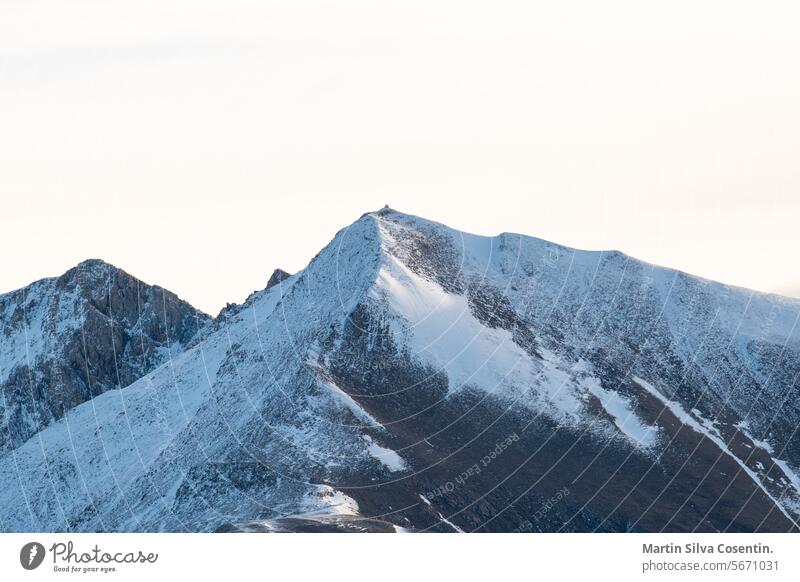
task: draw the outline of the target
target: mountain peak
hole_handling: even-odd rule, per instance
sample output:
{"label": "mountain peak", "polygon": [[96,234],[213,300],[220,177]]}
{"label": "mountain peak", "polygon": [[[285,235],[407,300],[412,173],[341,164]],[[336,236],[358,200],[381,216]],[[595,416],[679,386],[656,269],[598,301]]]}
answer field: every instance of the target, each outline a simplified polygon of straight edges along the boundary
{"label": "mountain peak", "polygon": [[385,206],[378,210],[372,213],[381,216],[395,213],[397,212],[393,209],[387,204]]}
{"label": "mountain peak", "polygon": [[101,259],[97,258],[89,258],[82,261],[75,266],[78,268],[90,268],[102,266],[111,267],[114,266]]}
{"label": "mountain peak", "polygon": [[86,276],[93,280],[106,277],[110,274],[118,272],[125,273],[123,270],[99,258],[85,259],[56,278],[60,281],[67,281],[72,280],[76,277],[80,277],[82,281]]}
{"label": "mountain peak", "polygon": [[[127,385],[161,365],[191,341],[208,318],[172,293],[160,287],[146,284],[118,268],[99,259],[93,258],[81,262],[59,276],[41,279],[22,288],[0,296],[0,328],[4,342],[0,344],[0,390],[6,410],[0,419],[0,451],[19,446],[38,430],[62,417],[68,410],[101,393]],[[37,382],[36,392],[31,389],[31,378]]]}

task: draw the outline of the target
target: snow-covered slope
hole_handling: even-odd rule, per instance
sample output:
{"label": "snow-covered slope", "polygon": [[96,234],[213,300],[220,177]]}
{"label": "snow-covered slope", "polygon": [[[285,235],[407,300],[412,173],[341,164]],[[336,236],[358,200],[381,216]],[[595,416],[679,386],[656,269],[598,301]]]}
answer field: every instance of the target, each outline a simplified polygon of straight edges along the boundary
{"label": "snow-covered slope", "polygon": [[274,276],[265,290],[222,312],[188,348],[128,386],[97,395],[0,458],[0,527],[5,530],[219,531],[347,530],[529,531],[794,530],[800,516],[797,376],[800,371],[799,302],[724,286],[640,262],[619,253],[578,251],[517,234],[489,238],[462,233],[433,222],[386,209],[365,215],[342,231],[299,274]]}

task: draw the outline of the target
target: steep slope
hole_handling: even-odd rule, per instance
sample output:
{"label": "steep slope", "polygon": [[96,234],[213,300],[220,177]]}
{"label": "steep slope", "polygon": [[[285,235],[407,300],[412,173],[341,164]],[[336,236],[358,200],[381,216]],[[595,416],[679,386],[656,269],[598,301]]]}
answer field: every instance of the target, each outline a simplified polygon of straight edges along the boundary
{"label": "steep slope", "polygon": [[0,460],[0,527],[7,531],[43,530],[179,531],[390,530],[396,527],[419,531],[785,531],[796,529],[800,511],[797,376],[800,371],[799,302],[723,286],[642,263],[619,253],[578,251],[522,235],[476,236],[386,209],[365,215],[343,231],[300,273],[273,277],[268,288],[225,310],[190,348],[124,389],[108,391],[77,407]]}
{"label": "steep slope", "polygon": [[207,324],[209,318],[166,290],[145,284],[117,268],[98,260],[88,260],[59,277],[40,280],[24,288],[0,296],[0,393],[0,450],[19,446],[40,428],[60,418],[73,407],[112,388],[125,386],[154,369],[183,348],[203,325]]}

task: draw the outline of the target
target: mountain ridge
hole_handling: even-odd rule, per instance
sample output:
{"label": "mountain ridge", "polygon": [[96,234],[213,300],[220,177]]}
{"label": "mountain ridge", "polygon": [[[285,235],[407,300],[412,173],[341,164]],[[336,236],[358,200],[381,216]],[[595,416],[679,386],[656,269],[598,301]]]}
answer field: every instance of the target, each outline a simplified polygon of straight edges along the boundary
{"label": "mountain ridge", "polygon": [[[790,303],[800,305],[800,298],[777,291],[764,291],[741,285],[727,283],[695,273],[672,267],[644,260],[619,249],[587,249],[566,245],[532,235],[510,231],[504,231],[494,235],[487,235],[471,233],[466,231],[456,231],[466,235],[491,240],[516,237],[526,239],[561,248],[565,250],[583,254],[600,254],[610,256],[617,256],[631,260],[645,266],[652,267],[689,277],[698,281],[717,285],[738,291],[752,293],[786,301]],[[23,286],[0,293],[0,297],[12,294],[35,284],[52,279],[58,279],[85,265],[100,265],[125,272],[122,268],[97,257],[84,259],[60,275],[41,277]],[[451,228],[440,222],[405,213],[386,206],[380,209],[363,213],[361,218],[373,215],[382,216],[393,214],[421,220],[433,225],[450,229]],[[265,290],[291,274],[279,268],[275,268],[269,278],[265,287],[252,293]],[[154,282],[151,287],[169,290]],[[203,313],[209,315],[198,308],[194,308]],[[227,305],[237,305],[232,302]]]}
{"label": "mountain ridge", "polygon": [[[523,235],[477,236],[433,222],[385,209],[365,215],[339,231],[306,267],[222,313],[175,356],[126,387],[96,396],[37,434],[14,459],[0,453],[0,527],[6,531],[247,531],[401,529],[421,531],[785,531],[797,528],[800,507],[797,387],[800,347],[792,321],[798,318],[795,306],[643,263],[616,252],[579,251]],[[57,479],[49,472],[55,458]]]}

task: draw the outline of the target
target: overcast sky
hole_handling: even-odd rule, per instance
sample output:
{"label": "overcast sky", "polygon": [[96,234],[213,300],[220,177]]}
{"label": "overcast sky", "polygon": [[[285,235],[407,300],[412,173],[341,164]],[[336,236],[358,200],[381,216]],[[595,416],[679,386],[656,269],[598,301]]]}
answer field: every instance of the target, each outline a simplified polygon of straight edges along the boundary
{"label": "overcast sky", "polygon": [[617,248],[639,258],[738,285],[800,295],[800,63],[800,2],[632,2],[375,0],[336,2],[241,0],[1,0],[0,19],[0,292],[14,289],[44,276],[57,275],[86,257],[100,257],[147,281],[165,286],[210,313],[264,285],[274,267],[297,271],[342,227],[384,204],[476,233],[521,232],[581,248]]}

